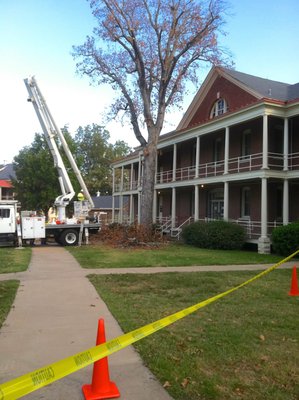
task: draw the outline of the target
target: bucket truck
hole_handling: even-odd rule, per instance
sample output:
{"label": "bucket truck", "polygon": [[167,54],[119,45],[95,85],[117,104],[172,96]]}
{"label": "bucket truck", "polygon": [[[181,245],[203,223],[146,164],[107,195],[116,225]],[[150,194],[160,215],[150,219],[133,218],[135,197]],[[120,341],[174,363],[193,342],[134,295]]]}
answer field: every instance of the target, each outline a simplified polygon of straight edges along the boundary
{"label": "bucket truck", "polygon": [[[58,178],[61,190],[61,193],[55,198],[54,205],[57,210],[57,216],[52,207],[48,214],[48,223],[45,223],[45,217],[39,215],[34,211],[21,211],[21,218],[18,219],[17,201],[0,201],[0,242],[5,242],[10,241],[21,244],[23,239],[29,239],[54,237],[57,243],[66,246],[80,244],[83,237],[88,241],[89,233],[93,233],[98,231],[100,227],[99,221],[91,222],[87,219],[89,211],[95,206],[83,179],[66,141],[61,131],[56,124],[52,116],[35,78],[31,78],[23,79],[29,95],[28,101],[32,103],[40,123],[48,146],[53,158],[55,166],[58,172]],[[66,216],[66,208],[74,197],[75,192],[57,145],[55,138],[59,140],[80,185],[85,200],[74,202],[74,217],[69,220]]]}

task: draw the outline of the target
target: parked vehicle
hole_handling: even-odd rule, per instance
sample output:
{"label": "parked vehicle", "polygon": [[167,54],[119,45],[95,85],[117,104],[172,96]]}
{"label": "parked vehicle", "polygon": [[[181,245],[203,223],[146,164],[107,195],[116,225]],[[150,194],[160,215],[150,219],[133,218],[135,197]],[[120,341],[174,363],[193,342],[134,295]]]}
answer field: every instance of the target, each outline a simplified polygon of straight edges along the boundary
{"label": "parked vehicle", "polygon": [[[42,128],[47,143],[54,160],[54,164],[57,169],[61,192],[56,198],[54,202],[54,206],[49,208],[47,224],[45,215],[41,215],[36,211],[22,211],[19,213],[17,200],[0,201],[0,244],[15,244],[22,245],[24,240],[32,241],[39,238],[43,241],[52,236],[60,245],[67,246],[81,244],[82,240],[88,241],[89,234],[96,232],[100,229],[100,224],[99,220],[91,222],[88,217],[90,212],[94,207],[93,201],[91,197],[76,163],[61,131],[57,126],[51,114],[43,96],[34,77],[24,80],[29,96],[28,100],[32,103]],[[55,138],[59,140],[82,189],[80,193],[82,200],[74,202],[74,212],[72,218],[67,218],[66,209],[69,204],[73,199],[75,195],[74,189],[56,143]]]}

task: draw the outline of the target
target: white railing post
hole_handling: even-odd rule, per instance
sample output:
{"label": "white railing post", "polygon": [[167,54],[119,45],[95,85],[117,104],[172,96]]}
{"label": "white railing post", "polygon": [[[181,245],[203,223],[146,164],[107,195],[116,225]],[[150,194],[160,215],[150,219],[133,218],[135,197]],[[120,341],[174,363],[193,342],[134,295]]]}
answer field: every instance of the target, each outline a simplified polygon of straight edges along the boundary
{"label": "white railing post", "polygon": [[288,120],[286,117],[284,120],[284,146],[283,151],[284,153],[283,158],[284,156],[283,170],[286,171],[288,170],[288,160],[289,148],[288,150],[289,144],[289,139],[288,124]]}
{"label": "white railing post", "polygon": [[289,222],[289,181],[286,179],[284,179],[283,186],[283,225],[287,225]]}
{"label": "white railing post", "polygon": [[194,219],[196,222],[199,218],[199,185],[195,185],[195,190],[194,207]]}
{"label": "white railing post", "polygon": [[224,166],[224,174],[228,174],[228,169],[229,151],[229,133],[230,135],[229,127],[226,127],[225,130],[225,149]]}
{"label": "white railing post", "polygon": [[263,115],[263,164],[262,168],[264,169],[268,169],[268,115]]}
{"label": "white railing post", "polygon": [[200,138],[201,137],[197,136],[196,141],[196,155],[195,166],[196,170],[195,171],[195,178],[198,178],[199,174],[200,155]]}
{"label": "white railing post", "polygon": [[173,169],[172,180],[173,182],[176,181],[176,177],[177,161],[177,145],[176,142],[173,146]]}
{"label": "white railing post", "polygon": [[172,189],[172,199],[171,216],[171,228],[175,228],[176,222],[176,189],[174,186]]}

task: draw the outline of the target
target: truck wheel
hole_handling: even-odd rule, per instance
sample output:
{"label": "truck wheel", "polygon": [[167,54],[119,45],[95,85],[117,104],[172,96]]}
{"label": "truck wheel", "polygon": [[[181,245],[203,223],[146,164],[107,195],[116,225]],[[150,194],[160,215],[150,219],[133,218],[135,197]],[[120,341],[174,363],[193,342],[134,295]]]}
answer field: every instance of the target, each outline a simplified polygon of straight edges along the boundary
{"label": "truck wheel", "polygon": [[60,235],[56,233],[55,235],[54,233],[54,239],[56,243],[61,245],[60,239]]}
{"label": "truck wheel", "polygon": [[59,238],[59,242],[64,246],[73,246],[77,245],[79,237],[79,232],[75,230],[71,229],[67,229],[62,232]]}

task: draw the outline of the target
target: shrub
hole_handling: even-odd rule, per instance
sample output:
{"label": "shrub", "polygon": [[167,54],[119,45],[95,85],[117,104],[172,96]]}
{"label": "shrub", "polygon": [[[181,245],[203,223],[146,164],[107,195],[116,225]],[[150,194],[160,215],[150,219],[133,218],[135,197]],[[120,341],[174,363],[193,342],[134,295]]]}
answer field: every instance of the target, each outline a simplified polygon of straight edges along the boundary
{"label": "shrub", "polygon": [[299,222],[295,222],[288,225],[282,226],[275,228],[272,232],[272,241],[273,251],[278,254],[285,256],[289,255],[297,250],[299,246]]}
{"label": "shrub", "polygon": [[242,248],[245,242],[245,231],[241,226],[228,222],[219,220],[219,221],[204,222],[198,221],[184,228],[182,235],[184,241],[188,244],[203,248],[230,250]]}

